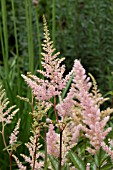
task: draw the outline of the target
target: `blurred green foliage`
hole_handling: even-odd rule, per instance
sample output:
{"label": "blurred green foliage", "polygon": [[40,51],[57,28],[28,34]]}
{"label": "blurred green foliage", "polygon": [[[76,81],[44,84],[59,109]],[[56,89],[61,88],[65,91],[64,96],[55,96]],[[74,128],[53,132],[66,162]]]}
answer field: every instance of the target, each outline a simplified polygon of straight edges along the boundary
{"label": "blurred green foliage", "polygon": [[[46,1],[42,0],[38,0],[38,3],[36,7],[31,2],[32,14],[32,30],[34,55],[36,66],[40,67],[38,63],[40,53],[39,52],[39,48],[40,44],[38,43],[37,32],[36,19],[37,21],[37,12],[38,12],[40,35],[40,43],[43,38],[42,35],[42,15],[45,14],[48,22],[50,32],[52,32],[53,21],[55,26],[52,38],[58,51],[60,51],[62,56],[66,57],[65,63],[67,67],[67,71],[71,70],[75,58],[81,59],[82,63],[89,73],[90,72],[94,75],[103,93],[105,93],[109,90],[109,82],[108,80],[112,70],[113,62],[113,33],[112,29],[113,25],[113,5],[111,0],[106,1],[106,0],[101,1],[91,0],[93,1],[87,0],[68,0],[64,1],[54,0]],[[24,70],[29,71],[28,63],[28,42],[27,33],[26,20],[25,1],[18,0],[14,2],[15,4],[15,11],[18,37],[19,51],[19,57],[21,61],[20,66],[24,68]],[[13,20],[11,4],[11,0],[7,0],[6,3],[7,7],[8,25],[9,52],[9,57],[12,57],[11,51],[15,52],[15,42],[13,26]],[[54,9],[54,15],[53,12],[53,7]]]}

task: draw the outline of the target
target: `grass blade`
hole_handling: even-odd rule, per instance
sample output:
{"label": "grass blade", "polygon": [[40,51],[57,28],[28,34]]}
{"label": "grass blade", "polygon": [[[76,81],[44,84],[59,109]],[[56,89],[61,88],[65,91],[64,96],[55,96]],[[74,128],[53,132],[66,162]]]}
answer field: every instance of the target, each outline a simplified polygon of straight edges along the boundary
{"label": "grass blade", "polygon": [[8,72],[9,74],[8,69],[8,36],[7,21],[7,15],[6,4],[6,0],[2,0],[1,3],[2,18],[3,30],[3,41],[1,41],[5,43],[4,44],[2,43],[4,45],[4,49],[3,52],[4,50],[3,56],[4,66],[4,70],[6,78],[8,79]]}

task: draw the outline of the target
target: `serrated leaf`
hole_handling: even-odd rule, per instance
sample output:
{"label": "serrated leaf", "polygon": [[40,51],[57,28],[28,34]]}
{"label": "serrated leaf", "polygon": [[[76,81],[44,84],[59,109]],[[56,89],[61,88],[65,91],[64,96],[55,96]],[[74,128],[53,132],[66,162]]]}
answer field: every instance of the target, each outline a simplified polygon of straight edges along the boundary
{"label": "serrated leaf", "polygon": [[49,155],[49,159],[53,168],[53,170],[58,170],[58,162],[53,156]]}
{"label": "serrated leaf", "polygon": [[72,152],[73,151],[70,151],[67,156],[72,162],[77,169],[78,167],[78,170],[85,170],[85,166],[83,161],[80,157],[79,158],[77,154]]}

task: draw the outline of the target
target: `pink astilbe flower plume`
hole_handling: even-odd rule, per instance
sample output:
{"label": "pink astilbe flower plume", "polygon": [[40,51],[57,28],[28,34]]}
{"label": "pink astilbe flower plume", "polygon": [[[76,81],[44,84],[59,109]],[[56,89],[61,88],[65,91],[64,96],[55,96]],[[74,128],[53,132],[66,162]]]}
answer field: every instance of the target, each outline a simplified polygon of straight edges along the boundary
{"label": "pink astilbe flower plume", "polygon": [[44,27],[44,43],[42,44],[44,52],[41,53],[43,57],[42,59],[43,61],[41,62],[44,69],[42,70],[38,70],[38,73],[40,73],[43,75],[44,79],[44,80],[41,79],[31,74],[27,76],[23,75],[22,76],[30,87],[31,87],[33,93],[35,97],[39,100],[48,100],[54,96],[60,95],[63,88],[64,89],[66,86],[66,84],[69,78],[71,73],[69,73],[64,79],[63,75],[65,71],[65,65],[61,65],[61,64],[64,59],[65,58],[60,59],[59,57],[58,59],[59,52],[55,53],[55,48],[53,47],[53,43],[50,39],[50,36],[45,17],[43,15]]}
{"label": "pink astilbe flower plume", "polygon": [[[25,163],[29,164],[31,168],[31,169],[35,170],[39,169],[37,170],[43,170],[44,168],[44,158],[45,156],[43,152],[41,152],[42,146],[43,145],[39,143],[39,141],[41,136],[40,131],[45,127],[45,123],[43,122],[40,123],[40,120],[41,122],[43,116],[46,116],[47,111],[48,111],[51,106],[48,102],[44,101],[40,101],[37,103],[36,101],[37,107],[37,108],[35,111],[34,109],[32,113],[30,113],[32,116],[33,120],[31,132],[32,134],[29,139],[29,142],[27,143],[25,143],[25,145],[27,148],[29,152],[29,154],[28,155],[22,154],[20,154],[23,158],[25,161]],[[14,157],[17,163],[18,167],[19,167],[23,166],[21,162],[17,159],[19,158]],[[24,167],[26,167],[25,165]]]}
{"label": "pink astilbe flower plume", "polygon": [[9,138],[10,140],[9,139],[9,143],[12,147],[17,141],[17,136],[19,132],[20,119],[19,119],[16,126],[11,134]]}
{"label": "pink astilbe flower plume", "polygon": [[15,155],[12,155],[14,158],[18,166],[19,170],[26,170],[26,167],[23,165],[22,164],[19,160]]}
{"label": "pink astilbe flower plume", "polygon": [[60,97],[58,98],[60,99],[58,104],[56,106],[56,110],[58,111],[58,115],[62,117],[69,116],[71,115],[71,107],[72,107],[74,103],[73,100],[74,94],[74,90],[75,89],[71,88],[67,95],[65,99],[61,100],[63,99]]}
{"label": "pink astilbe flower plume", "polygon": [[[20,155],[26,160],[24,161],[29,163],[31,168],[33,168],[34,163],[34,159],[35,159],[35,165],[34,169],[37,169],[42,170],[44,165],[44,162],[39,160],[39,157],[42,158],[40,157],[44,158],[44,154],[40,152],[39,153],[39,149],[43,146],[42,145],[38,143],[38,137],[35,133],[33,137],[32,135],[30,138],[30,142],[29,142],[25,144],[27,147],[29,151],[30,155],[31,156],[27,156],[23,154]],[[34,158],[34,157],[36,151],[36,157]]]}
{"label": "pink astilbe flower plume", "polygon": [[83,117],[83,124],[88,126],[84,126],[85,133],[86,137],[90,139],[90,143],[93,147],[95,149],[89,148],[88,147],[88,151],[92,153],[93,154],[100,149],[101,145],[101,144],[104,140],[109,132],[111,131],[111,127],[104,130],[104,128],[109,119],[109,116],[105,116],[102,120],[101,117],[101,112],[91,93],[89,93],[89,91],[91,87],[90,78],[85,75],[85,70],[82,66],[80,62],[81,61],[75,60],[74,66],[73,69],[74,78],[73,81],[75,85],[76,92],[76,96],[77,96],[81,105],[82,110],[81,113]]}
{"label": "pink astilbe flower plume", "polygon": [[[29,156],[28,156],[24,154],[20,154],[24,159],[26,163],[28,163],[30,165],[31,169],[36,169],[34,170],[40,169],[38,170],[43,170],[44,166],[44,160],[43,162],[44,154],[39,151],[42,146],[38,141],[39,141],[39,136],[34,133],[33,132],[33,136],[30,137],[30,142],[29,142],[25,144],[29,151]],[[19,160],[14,154],[13,157],[14,157],[17,164],[20,169],[23,168],[23,170],[26,169],[26,166],[23,166],[21,162]],[[39,157],[43,159],[41,161],[39,158]]]}
{"label": "pink astilbe flower plume", "polygon": [[2,85],[0,83],[0,123],[1,121],[4,125],[5,127],[6,124],[10,124],[12,120],[15,115],[19,110],[20,109],[15,109],[16,105],[12,106],[8,108],[9,101],[8,98],[5,98],[5,91],[6,90],[2,89]]}
{"label": "pink astilbe flower plume", "polygon": [[58,158],[59,154],[59,144],[58,143],[59,139],[59,135],[54,131],[54,127],[53,124],[50,124],[49,127],[49,132],[48,130],[46,141],[47,139],[47,153],[54,156],[54,157]]}

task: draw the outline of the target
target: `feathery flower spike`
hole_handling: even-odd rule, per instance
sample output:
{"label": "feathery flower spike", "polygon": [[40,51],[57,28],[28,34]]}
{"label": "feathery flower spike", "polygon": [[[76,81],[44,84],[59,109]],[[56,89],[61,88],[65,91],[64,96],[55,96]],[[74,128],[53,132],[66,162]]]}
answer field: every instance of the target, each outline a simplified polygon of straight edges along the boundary
{"label": "feathery flower spike", "polygon": [[88,147],[88,151],[92,153],[93,154],[100,149],[101,145],[101,144],[104,140],[107,135],[111,130],[111,127],[110,127],[105,130],[104,129],[105,126],[109,119],[109,116],[105,116],[102,120],[101,117],[101,112],[99,108],[97,103],[95,103],[95,101],[93,97],[92,98],[92,93],[89,93],[89,91],[92,85],[89,80],[91,79],[85,75],[85,70],[82,66],[80,62],[81,61],[75,60],[74,66],[73,69],[74,78],[73,81],[75,85],[76,93],[77,95],[82,108],[82,112],[81,113],[83,117],[83,123],[88,126],[84,126],[84,129],[86,133],[86,137],[90,139],[90,143],[93,147],[95,149],[89,148]]}
{"label": "feathery flower spike", "polygon": [[59,155],[59,147],[58,143],[59,139],[59,135],[56,133],[55,133],[53,124],[50,124],[49,126],[49,130],[47,134],[47,138],[46,136],[47,140],[47,153],[51,155],[52,155],[57,158]]}
{"label": "feathery flower spike", "polygon": [[53,47],[53,43],[50,39],[50,36],[45,17],[43,15],[44,29],[44,43],[42,44],[44,52],[41,53],[43,57],[42,59],[43,61],[41,62],[44,69],[45,70],[36,70],[43,75],[44,79],[44,80],[41,79],[36,76],[29,74],[28,76],[22,75],[22,76],[27,83],[31,88],[33,93],[37,100],[48,100],[54,96],[60,95],[63,88],[64,89],[66,86],[66,84],[71,74],[70,72],[64,79],[63,75],[65,71],[65,65],[61,65],[61,64],[64,59],[64,58],[61,59],[57,57],[59,54],[59,52],[55,53],[55,48]]}
{"label": "feathery flower spike", "polygon": [[22,165],[22,164],[19,160],[15,155],[12,155],[16,162],[19,169],[20,170],[26,170],[26,167]]}
{"label": "feathery flower spike", "polygon": [[20,109],[15,109],[16,105],[12,106],[8,108],[9,101],[8,98],[5,98],[5,94],[6,94],[4,89],[2,89],[2,85],[0,85],[0,122],[1,122],[5,125],[11,123],[12,120],[15,115],[19,110]]}
{"label": "feathery flower spike", "polygon": [[17,141],[17,136],[19,132],[20,119],[19,119],[15,128],[11,134],[9,138],[10,140],[9,141],[9,145],[10,143],[12,147]]}

